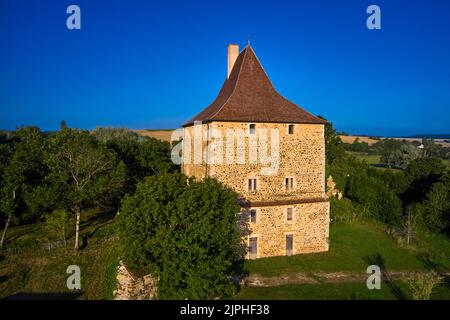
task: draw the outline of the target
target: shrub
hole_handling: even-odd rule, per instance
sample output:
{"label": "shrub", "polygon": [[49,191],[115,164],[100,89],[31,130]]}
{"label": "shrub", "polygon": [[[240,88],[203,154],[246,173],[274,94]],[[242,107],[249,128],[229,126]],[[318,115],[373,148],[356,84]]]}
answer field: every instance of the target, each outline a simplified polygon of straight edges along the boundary
{"label": "shrub", "polygon": [[240,210],[237,200],[237,194],[214,179],[208,178],[200,182],[189,180],[184,174],[176,173],[149,177],[137,185],[136,194],[125,197],[119,217],[119,232],[124,252],[124,260],[129,267],[150,273],[158,279],[158,297],[164,299],[205,299],[230,297],[236,290],[229,278],[238,272],[236,266],[242,255],[240,244],[240,235],[237,225],[238,214]]}
{"label": "shrub", "polygon": [[429,300],[432,292],[433,288],[442,281],[443,277],[439,276],[436,272],[432,271],[433,272],[422,274],[417,274],[410,276],[406,278],[406,282],[410,289],[412,296],[413,300]]}
{"label": "shrub", "polygon": [[346,198],[338,199],[334,197],[330,199],[330,216],[333,221],[337,223],[342,222],[352,222],[359,218],[359,210],[353,205],[352,201]]}

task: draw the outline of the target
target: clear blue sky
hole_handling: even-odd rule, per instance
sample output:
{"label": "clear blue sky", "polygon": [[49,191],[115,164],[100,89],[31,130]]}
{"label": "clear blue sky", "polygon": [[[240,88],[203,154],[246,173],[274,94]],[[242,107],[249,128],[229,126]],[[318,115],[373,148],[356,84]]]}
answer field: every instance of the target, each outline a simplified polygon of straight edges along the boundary
{"label": "clear blue sky", "polygon": [[[37,125],[44,130],[57,129],[62,118],[71,126],[90,129],[98,125],[125,126],[131,128],[175,128],[208,105],[215,97],[226,75],[226,49],[228,43],[246,44],[247,35],[251,35],[251,44],[276,88],[283,95],[312,113],[325,116],[340,130],[356,133],[379,135],[403,135],[421,133],[450,133],[450,0],[295,1],[151,1],[49,0],[45,1],[1,0],[0,5],[0,128],[13,129],[19,125]],[[81,7],[82,30],[70,31],[66,28],[66,7],[75,3]],[[366,25],[366,7],[371,4],[380,5],[382,15],[382,30],[367,30]]]}

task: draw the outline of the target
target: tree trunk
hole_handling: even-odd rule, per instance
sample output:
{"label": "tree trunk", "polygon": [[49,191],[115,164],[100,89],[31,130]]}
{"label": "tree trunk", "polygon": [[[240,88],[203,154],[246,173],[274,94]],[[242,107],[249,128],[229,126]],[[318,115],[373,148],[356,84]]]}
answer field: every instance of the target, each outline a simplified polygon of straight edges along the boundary
{"label": "tree trunk", "polygon": [[66,234],[66,227],[64,227],[63,230],[63,237],[64,247],[67,247]]}
{"label": "tree trunk", "polygon": [[75,240],[75,244],[74,249],[77,250],[79,249],[79,229],[80,223],[81,209],[77,208],[76,213],[76,225]]}
{"label": "tree trunk", "polygon": [[5,225],[3,232],[2,237],[0,241],[0,249],[4,247],[3,246],[6,236],[7,229],[9,226],[11,219],[11,218],[9,215]]}

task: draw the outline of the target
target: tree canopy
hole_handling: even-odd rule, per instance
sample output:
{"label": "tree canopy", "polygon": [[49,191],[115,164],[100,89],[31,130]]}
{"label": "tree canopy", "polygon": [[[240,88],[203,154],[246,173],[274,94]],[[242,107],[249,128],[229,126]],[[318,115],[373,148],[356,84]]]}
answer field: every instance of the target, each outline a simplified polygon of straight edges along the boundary
{"label": "tree canopy", "polygon": [[189,179],[182,174],[176,173],[148,177],[138,185],[135,194],[126,196],[122,204],[119,226],[125,261],[134,269],[143,269],[159,278],[158,289],[158,297],[164,299],[204,299],[229,297],[235,289],[229,278],[237,272],[235,268],[243,253],[237,221],[240,208],[237,202],[237,195],[232,191],[214,179],[208,178],[200,182]]}

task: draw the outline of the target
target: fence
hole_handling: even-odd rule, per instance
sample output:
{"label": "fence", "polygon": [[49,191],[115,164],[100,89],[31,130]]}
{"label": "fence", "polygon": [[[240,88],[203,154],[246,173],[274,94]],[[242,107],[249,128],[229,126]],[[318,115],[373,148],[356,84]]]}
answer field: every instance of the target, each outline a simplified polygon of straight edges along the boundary
{"label": "fence", "polygon": [[[75,239],[70,239],[65,242],[62,240],[45,242],[34,245],[30,245],[22,247],[13,247],[7,248],[0,252],[5,255],[10,256],[24,253],[34,251],[49,251],[66,246],[69,248],[73,247],[75,243]],[[115,235],[109,236],[99,238],[85,239],[80,238],[81,244],[82,245],[84,240],[91,244],[100,244],[100,243],[116,241],[120,238]]]}

